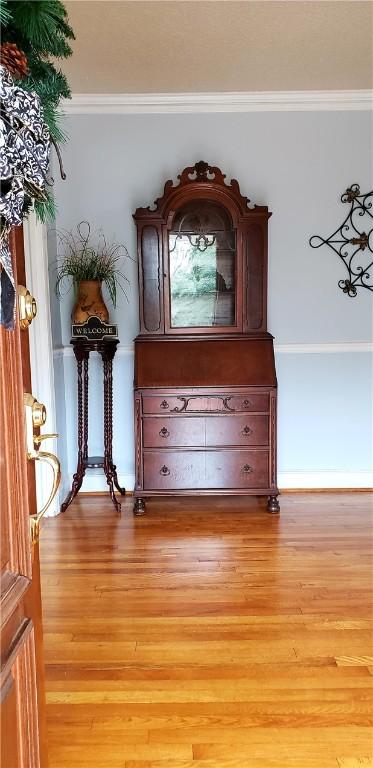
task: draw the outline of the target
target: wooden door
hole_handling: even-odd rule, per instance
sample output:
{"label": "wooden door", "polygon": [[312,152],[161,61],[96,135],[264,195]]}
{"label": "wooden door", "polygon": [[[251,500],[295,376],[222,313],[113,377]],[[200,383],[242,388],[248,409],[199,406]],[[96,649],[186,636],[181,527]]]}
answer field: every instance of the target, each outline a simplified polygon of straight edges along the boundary
{"label": "wooden door", "polygon": [[[0,325],[0,441],[1,475],[0,481],[1,521],[1,763],[4,768],[47,768],[46,734],[44,714],[44,681],[39,559],[38,542],[31,542],[31,523],[35,540],[39,529],[34,520],[37,514],[36,503],[34,461],[27,458],[26,439],[25,392],[31,393],[31,384],[28,343],[28,330],[20,328],[18,310],[15,331],[7,331]],[[19,228],[12,233],[11,246],[16,277],[24,279],[23,230]]]}

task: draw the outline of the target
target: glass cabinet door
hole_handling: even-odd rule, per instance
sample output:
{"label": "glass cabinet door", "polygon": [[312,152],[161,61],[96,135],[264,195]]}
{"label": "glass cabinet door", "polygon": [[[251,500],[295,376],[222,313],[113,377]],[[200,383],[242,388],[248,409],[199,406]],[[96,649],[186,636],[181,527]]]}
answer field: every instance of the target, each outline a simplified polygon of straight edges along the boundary
{"label": "glass cabinet door", "polygon": [[213,202],[197,200],[184,206],[176,215],[169,236],[170,316],[170,328],[189,328],[194,327],[207,328],[236,326],[236,238],[228,210]]}

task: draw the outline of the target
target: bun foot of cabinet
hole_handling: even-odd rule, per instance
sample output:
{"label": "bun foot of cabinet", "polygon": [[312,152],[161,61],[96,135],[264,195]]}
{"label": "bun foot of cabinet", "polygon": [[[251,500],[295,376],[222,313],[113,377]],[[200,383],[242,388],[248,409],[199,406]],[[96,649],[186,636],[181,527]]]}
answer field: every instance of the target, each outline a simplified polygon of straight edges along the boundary
{"label": "bun foot of cabinet", "polygon": [[275,495],[271,495],[268,499],[267,507],[267,511],[272,514],[278,514],[280,511],[280,506],[278,498],[279,497]]}
{"label": "bun foot of cabinet", "polygon": [[134,516],[143,516],[145,513],[145,500],[142,498],[136,498],[134,505],[133,512]]}

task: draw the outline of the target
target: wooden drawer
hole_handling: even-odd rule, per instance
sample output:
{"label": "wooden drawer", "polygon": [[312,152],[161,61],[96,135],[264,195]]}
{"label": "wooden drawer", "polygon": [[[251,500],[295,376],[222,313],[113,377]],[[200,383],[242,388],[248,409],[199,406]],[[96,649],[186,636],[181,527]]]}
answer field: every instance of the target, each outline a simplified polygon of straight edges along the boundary
{"label": "wooden drawer", "polygon": [[184,451],[175,453],[158,451],[159,452],[148,452],[144,452],[144,489],[152,489],[156,490],[169,489],[199,489],[204,488],[205,478],[205,453],[202,451]]}
{"label": "wooden drawer", "polygon": [[173,447],[203,447],[205,444],[205,419],[203,416],[199,417],[181,417],[168,417],[163,418],[147,417],[143,419],[143,444],[145,448],[153,448],[158,447],[162,448]]}
{"label": "wooden drawer", "polygon": [[252,393],[248,392],[247,394],[233,395],[228,404],[230,408],[237,412],[248,412],[252,411],[265,412],[265,413],[269,412],[269,393]]}
{"label": "wooden drawer", "polygon": [[221,451],[182,451],[176,452],[150,451],[144,452],[144,490],[223,489],[265,488],[269,487],[269,457],[267,451],[244,451],[225,450]]}
{"label": "wooden drawer", "polygon": [[206,488],[236,489],[249,488],[269,488],[269,455],[267,451],[239,451],[225,450],[223,451],[216,451],[206,452]]}
{"label": "wooden drawer", "polygon": [[167,396],[167,394],[158,396],[152,395],[143,395],[143,414],[170,414],[175,415],[183,413],[212,413],[216,412],[220,413],[245,412],[256,411],[265,412],[269,411],[269,393],[248,393],[238,395],[232,394],[210,395],[187,395],[189,394]]}
{"label": "wooden drawer", "polygon": [[206,438],[206,447],[219,446],[268,446],[269,442],[269,416],[263,415],[232,415],[227,416],[210,416],[205,418]]}
{"label": "wooden drawer", "polygon": [[186,416],[157,418],[153,417],[144,417],[143,422],[143,444],[145,448],[192,447],[257,446],[267,446],[269,441],[269,417],[265,415],[232,415],[190,417]]}

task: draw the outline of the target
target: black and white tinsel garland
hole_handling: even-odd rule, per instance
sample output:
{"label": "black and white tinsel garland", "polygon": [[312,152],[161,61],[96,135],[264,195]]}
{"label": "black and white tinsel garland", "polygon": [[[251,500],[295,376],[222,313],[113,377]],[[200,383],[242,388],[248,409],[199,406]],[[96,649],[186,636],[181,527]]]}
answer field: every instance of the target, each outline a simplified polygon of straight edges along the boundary
{"label": "black and white tinsel garland", "polygon": [[0,66],[0,177],[1,183],[0,206],[1,225],[0,238],[0,323],[8,329],[14,328],[15,308],[15,288],[11,254],[9,247],[9,235],[11,228],[22,224],[22,214],[26,200],[45,200],[46,175],[48,170],[50,149],[50,133],[44,121],[43,112],[38,95],[33,92],[27,92],[17,84],[4,66]]}

